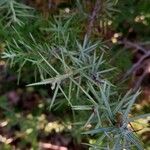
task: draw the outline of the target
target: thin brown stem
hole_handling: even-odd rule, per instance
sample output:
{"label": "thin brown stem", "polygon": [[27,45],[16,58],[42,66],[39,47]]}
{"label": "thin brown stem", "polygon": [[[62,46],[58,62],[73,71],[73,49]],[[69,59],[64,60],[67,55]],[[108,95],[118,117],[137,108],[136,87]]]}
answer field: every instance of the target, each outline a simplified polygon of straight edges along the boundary
{"label": "thin brown stem", "polygon": [[97,17],[97,16],[99,13],[102,7],[101,8],[102,2],[102,0],[96,0],[95,5],[89,20],[89,25],[88,26],[86,35],[89,37],[91,36],[92,28],[93,30],[94,23]]}
{"label": "thin brown stem", "polygon": [[128,76],[134,72],[132,71],[136,71],[141,65],[144,60],[148,57],[150,57],[150,52],[149,50],[146,54],[141,57],[137,63],[133,65],[133,67],[129,70],[127,72],[124,77],[124,79]]}
{"label": "thin brown stem", "polygon": [[127,48],[134,48],[144,53],[145,54],[146,54],[148,50],[147,50],[143,47],[141,46],[137,43],[133,43],[129,41],[127,41],[126,39],[122,41],[119,41],[119,44],[125,44],[123,45]]}

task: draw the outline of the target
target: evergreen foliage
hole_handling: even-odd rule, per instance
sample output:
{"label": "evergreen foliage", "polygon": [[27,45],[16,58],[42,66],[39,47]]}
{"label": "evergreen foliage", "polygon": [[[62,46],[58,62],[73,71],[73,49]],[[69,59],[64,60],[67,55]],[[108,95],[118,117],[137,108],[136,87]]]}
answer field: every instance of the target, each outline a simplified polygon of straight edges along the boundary
{"label": "evergreen foliage", "polygon": [[[112,19],[118,23],[113,23],[114,28],[118,28],[122,19],[126,18],[124,11],[126,4],[132,6],[135,1],[126,1],[120,2],[117,0],[111,1],[113,0],[100,1],[101,6],[94,20],[94,24],[90,30],[92,30],[90,35],[87,34],[87,26],[90,24],[92,16],[89,5],[93,8],[95,3],[88,3],[84,1],[77,0],[75,5],[70,11],[70,13],[65,12],[65,9],[61,8],[58,14],[50,14],[48,19],[43,18],[40,12],[16,0],[0,0],[0,9],[1,15],[0,26],[1,24],[0,35],[1,43],[4,43],[5,47],[1,54],[1,59],[5,60],[10,67],[18,76],[18,86],[21,81],[25,81],[26,85],[38,88],[41,90],[43,85],[49,85],[52,87],[48,90],[52,91],[52,97],[48,97],[49,105],[49,111],[63,110],[66,107],[72,110],[72,117],[77,126],[79,132],[82,131],[81,136],[86,137],[95,138],[93,143],[83,143],[92,149],[108,149],[112,150],[133,149],[143,150],[142,142],[140,141],[130,125],[130,121],[134,121],[134,118],[129,118],[132,108],[140,93],[140,91],[134,92],[130,89],[123,97],[124,89],[121,94],[118,85],[114,85],[114,80],[117,70],[118,69],[111,64],[109,64],[110,55],[108,56],[109,52],[111,49],[103,37],[98,37],[93,26],[99,25],[99,19],[102,23],[99,27],[109,29],[105,24]],[[128,6],[128,13],[134,18],[137,12],[133,12]],[[145,12],[146,13],[147,1],[143,5]],[[26,74],[26,70],[31,74]],[[120,18],[120,16],[124,16],[124,18]],[[148,114],[143,117],[150,116]]]}

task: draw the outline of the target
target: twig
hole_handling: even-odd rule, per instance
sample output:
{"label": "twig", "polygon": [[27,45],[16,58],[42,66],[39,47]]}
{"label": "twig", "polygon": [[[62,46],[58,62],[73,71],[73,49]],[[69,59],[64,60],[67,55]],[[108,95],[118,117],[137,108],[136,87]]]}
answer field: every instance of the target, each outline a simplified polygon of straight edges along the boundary
{"label": "twig", "polygon": [[143,54],[139,60],[127,71],[123,78],[121,83],[124,82],[127,77],[132,74],[134,76],[136,76],[136,73],[138,69],[143,68],[144,68],[144,70],[143,74],[139,77],[137,81],[135,81],[133,89],[134,92],[139,88],[143,80],[148,73],[149,69],[148,69],[150,65],[148,63],[148,66],[145,64],[144,63],[146,59],[150,57],[150,50],[148,49],[146,49],[140,45],[136,43],[133,43],[129,41],[128,42],[125,38],[125,40],[119,41],[119,44],[125,44],[123,45],[127,48],[134,48],[138,51],[141,51]]}
{"label": "twig", "polygon": [[131,43],[133,42],[128,41],[125,39],[121,41],[119,41],[119,44],[125,44],[123,45],[127,48],[136,48],[138,52],[139,51],[143,52],[143,56],[139,59],[137,63],[134,64],[131,68],[132,69],[129,69],[126,73],[123,78],[123,82],[125,79],[126,78],[131,74],[134,72],[136,72],[139,67],[141,67],[142,64],[144,60],[148,57],[150,57],[150,50],[148,50],[141,46],[136,43]]}
{"label": "twig", "polygon": [[135,49],[139,50],[145,54],[146,54],[148,50],[147,50],[138,44],[137,43],[133,43],[129,41],[127,41],[126,39],[122,41],[119,41],[119,44],[125,44],[123,45],[127,48],[137,48]]}
{"label": "twig", "polygon": [[[121,41],[118,41],[118,44],[122,44],[127,48],[134,48],[138,51],[144,52],[142,53],[145,54],[149,51],[150,51],[150,50],[147,50],[141,46],[140,47],[141,43],[140,45],[137,43],[133,43],[129,41],[128,41],[125,39]],[[111,58],[109,62],[111,62],[123,51],[119,51],[112,59]]]}
{"label": "twig", "polygon": [[89,24],[87,30],[87,34],[86,32],[87,37],[90,37],[91,35],[92,29],[94,25],[94,23],[96,19],[97,15],[100,11],[102,7],[101,8],[102,2],[102,0],[96,0],[95,5],[89,20]]}
{"label": "twig", "polygon": [[135,86],[134,84],[133,92],[137,91],[140,86],[141,85],[144,78],[145,78],[147,74],[146,70],[139,78],[136,82],[135,80]]}
{"label": "twig", "polygon": [[150,57],[150,52],[149,50],[146,54],[141,57],[137,63],[135,63],[131,69],[127,71],[127,72],[123,78],[124,79],[132,73],[134,72],[132,71],[136,71],[139,67],[140,65],[141,67],[142,62],[148,57]]}

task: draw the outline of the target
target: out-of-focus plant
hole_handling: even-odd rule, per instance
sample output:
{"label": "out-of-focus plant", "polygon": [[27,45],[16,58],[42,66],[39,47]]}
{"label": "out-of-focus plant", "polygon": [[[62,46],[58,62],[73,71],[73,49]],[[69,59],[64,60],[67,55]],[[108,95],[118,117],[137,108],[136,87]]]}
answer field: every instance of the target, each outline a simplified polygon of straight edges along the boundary
{"label": "out-of-focus plant", "polygon": [[10,24],[18,23],[16,24],[22,25],[23,23],[22,19],[20,18],[33,17],[32,13],[31,15],[31,11],[32,7],[31,9],[30,7],[18,2],[14,0],[0,0],[0,10],[1,14],[0,15],[3,21],[4,20],[6,24],[6,26],[12,25]]}

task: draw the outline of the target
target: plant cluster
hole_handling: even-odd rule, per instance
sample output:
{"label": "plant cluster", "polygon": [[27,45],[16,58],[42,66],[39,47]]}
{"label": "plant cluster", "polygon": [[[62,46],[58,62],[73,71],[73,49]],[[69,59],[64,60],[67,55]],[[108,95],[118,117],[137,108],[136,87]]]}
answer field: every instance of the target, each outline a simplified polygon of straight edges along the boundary
{"label": "plant cluster", "polygon": [[[66,8],[61,8],[58,14],[51,14],[48,19],[43,18],[40,13],[21,3],[15,0],[0,0],[0,9],[2,18],[0,22],[2,30],[0,33],[1,45],[4,44],[4,47],[1,51],[1,59],[6,61],[12,70],[18,74],[18,86],[22,81],[29,87],[35,87],[40,91],[44,85],[49,85],[51,86],[47,89],[53,94],[47,98],[49,111],[60,111],[65,112],[64,108],[66,107],[70,109],[71,117],[74,122],[72,126],[76,131],[71,131],[77,133],[82,132],[81,135],[75,135],[78,136],[82,136],[94,140],[89,140],[88,143],[83,143],[93,149],[107,150],[136,149],[143,150],[142,143],[137,137],[136,133],[132,127],[131,123],[141,117],[146,117],[150,114],[141,115],[137,117],[130,117],[132,108],[140,93],[140,91],[134,92],[130,89],[124,96],[118,93],[118,87],[113,84],[117,69],[108,63],[110,58],[108,55],[110,50],[109,46],[110,40],[107,44],[102,36],[101,38],[95,31],[95,26],[109,30],[109,25],[111,21],[111,17],[114,15],[114,20],[118,19],[117,13],[123,9],[118,8],[118,6],[123,7],[117,0],[112,1],[108,0],[107,1],[97,0],[95,3],[76,0],[76,6],[66,12]],[[83,8],[86,4],[87,8]],[[90,14],[89,10],[93,10]]]}

